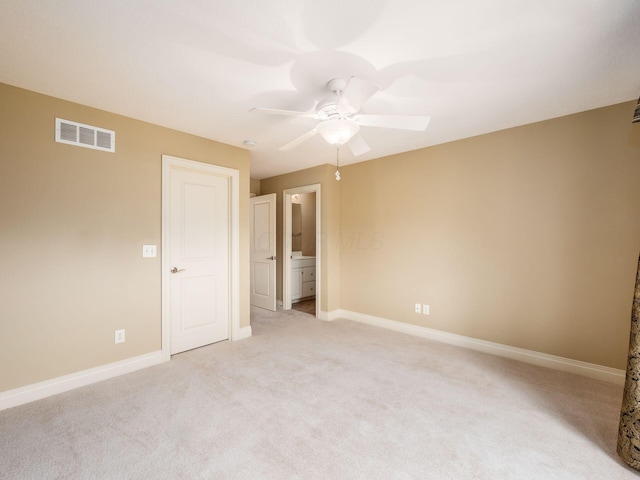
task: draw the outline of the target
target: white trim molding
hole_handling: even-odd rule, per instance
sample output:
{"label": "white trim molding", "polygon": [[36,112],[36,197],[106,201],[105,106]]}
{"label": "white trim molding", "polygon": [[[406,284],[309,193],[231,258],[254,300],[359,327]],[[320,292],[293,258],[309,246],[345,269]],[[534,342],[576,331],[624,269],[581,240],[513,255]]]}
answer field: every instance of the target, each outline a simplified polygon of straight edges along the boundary
{"label": "white trim molding", "polygon": [[10,408],[95,383],[162,363],[165,361],[161,351],[156,351],[147,354],[96,367],[11,390],[0,392],[0,410]]}
{"label": "white trim molding", "polygon": [[238,327],[237,331],[236,332],[232,337],[232,341],[242,340],[248,338],[252,336],[252,327],[250,326],[246,326],[244,327]]}
{"label": "white trim molding", "polygon": [[345,318],[342,312],[345,312],[341,310],[334,310],[329,312],[323,311],[319,311],[318,317],[317,318],[324,321],[332,321],[336,320],[340,318]]}
{"label": "white trim molding", "polygon": [[331,312],[321,312],[328,316],[322,320],[334,320],[340,318],[380,327],[449,344],[516,360],[535,365],[571,373],[624,386],[625,378],[625,371],[595,364],[543,353],[493,342],[482,340],[429,328],[346,310],[335,310]]}

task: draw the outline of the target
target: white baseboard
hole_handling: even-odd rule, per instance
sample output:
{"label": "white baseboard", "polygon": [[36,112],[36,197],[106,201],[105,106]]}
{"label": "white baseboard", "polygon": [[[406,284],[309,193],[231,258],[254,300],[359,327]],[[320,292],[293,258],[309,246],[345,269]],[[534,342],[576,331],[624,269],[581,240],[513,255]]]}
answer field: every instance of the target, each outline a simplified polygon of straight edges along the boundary
{"label": "white baseboard", "polygon": [[595,364],[580,361],[506,345],[473,338],[420,326],[346,310],[336,310],[327,314],[327,319],[334,319],[341,318],[376,326],[425,338],[486,353],[492,354],[540,366],[576,374],[595,379],[601,380],[620,385],[624,385],[625,379],[625,371]]}
{"label": "white baseboard", "polygon": [[318,315],[318,319],[325,321],[332,321],[336,320],[340,318],[344,318],[342,315],[343,310],[334,310],[330,312],[320,311]]}
{"label": "white baseboard", "polygon": [[[8,391],[0,392],[0,411],[9,408],[27,403],[111,378],[162,363],[168,360],[171,356],[159,351],[116,362],[71,374],[36,383]],[[232,340],[242,340],[252,336],[251,326],[240,327]]]}
{"label": "white baseboard", "polygon": [[237,331],[232,340],[234,341],[241,340],[248,338],[252,336],[252,330],[251,326],[247,326],[243,327],[240,327]]}
{"label": "white baseboard", "polygon": [[84,386],[159,364],[164,362],[162,351],[157,351],[143,355],[97,367],[71,374],[40,382],[11,390],[0,392],[0,410],[2,410],[27,403]]}

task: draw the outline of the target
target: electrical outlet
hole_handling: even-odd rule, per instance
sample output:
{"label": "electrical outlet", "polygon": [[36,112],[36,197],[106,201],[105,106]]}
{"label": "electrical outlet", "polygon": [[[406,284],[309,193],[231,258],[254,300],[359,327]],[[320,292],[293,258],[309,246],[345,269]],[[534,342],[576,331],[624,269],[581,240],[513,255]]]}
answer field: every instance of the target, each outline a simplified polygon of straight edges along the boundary
{"label": "electrical outlet", "polygon": [[424,304],[422,307],[423,314],[426,315],[430,315],[430,306],[428,304]]}
{"label": "electrical outlet", "polygon": [[422,307],[421,304],[417,303],[415,305],[415,313],[416,313],[420,314],[422,310],[421,311]]}
{"label": "electrical outlet", "polygon": [[115,330],[115,344],[122,343],[126,342],[125,341],[125,329]]}

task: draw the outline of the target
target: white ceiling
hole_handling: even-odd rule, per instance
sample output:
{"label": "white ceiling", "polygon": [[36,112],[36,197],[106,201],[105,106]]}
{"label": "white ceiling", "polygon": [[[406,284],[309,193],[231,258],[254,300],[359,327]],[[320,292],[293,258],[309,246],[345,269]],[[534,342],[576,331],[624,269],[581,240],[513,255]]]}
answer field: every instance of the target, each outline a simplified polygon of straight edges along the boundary
{"label": "white ceiling", "polygon": [[277,148],[312,128],[317,122],[311,119],[268,115],[249,111],[252,107],[311,110],[331,78],[357,76],[377,84],[382,89],[363,106],[362,113],[431,115],[431,122],[425,133],[363,127],[360,133],[373,150],[357,158],[341,148],[341,163],[348,164],[634,99],[640,94],[640,0],[209,0],[1,0],[0,5],[0,82],[14,85],[241,147],[247,138],[258,142],[251,150],[251,177],[262,178],[335,161],[335,149],[318,136],[287,152]]}

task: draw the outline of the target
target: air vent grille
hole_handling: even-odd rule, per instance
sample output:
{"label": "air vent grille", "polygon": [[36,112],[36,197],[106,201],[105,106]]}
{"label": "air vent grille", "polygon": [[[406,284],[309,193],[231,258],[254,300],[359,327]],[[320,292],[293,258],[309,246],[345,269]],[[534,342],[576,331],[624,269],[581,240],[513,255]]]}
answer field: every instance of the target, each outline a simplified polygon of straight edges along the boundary
{"label": "air vent grille", "polygon": [[115,132],[113,131],[62,119],[56,118],[55,138],[57,142],[75,145],[104,151],[115,152]]}
{"label": "air vent grille", "polygon": [[112,148],[112,142],[113,134],[99,130],[96,130],[96,146],[103,148],[108,150]]}
{"label": "air vent grille", "polygon": [[60,123],[60,139],[71,142],[75,141],[77,137],[77,128],[75,125],[71,125],[67,123]]}

